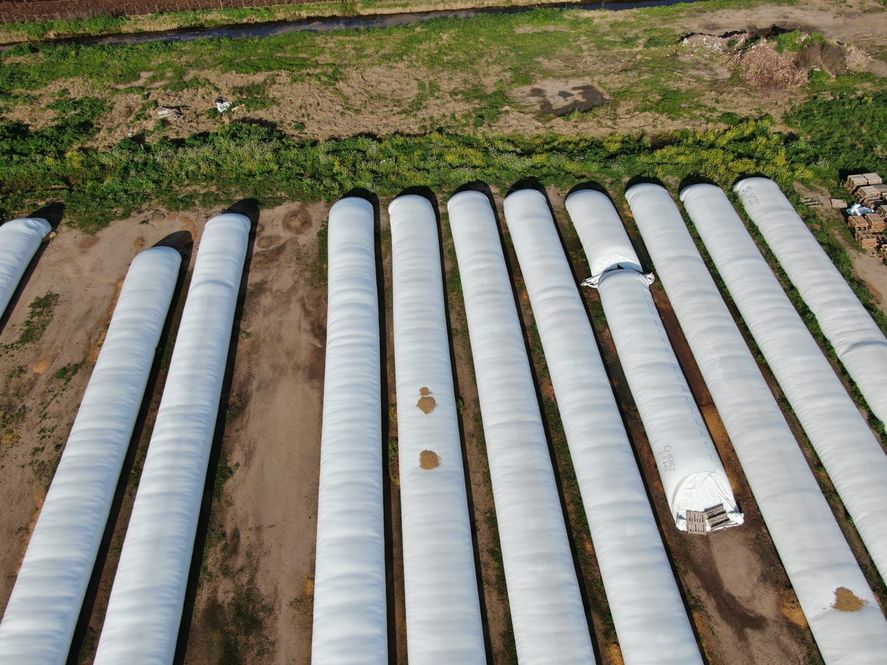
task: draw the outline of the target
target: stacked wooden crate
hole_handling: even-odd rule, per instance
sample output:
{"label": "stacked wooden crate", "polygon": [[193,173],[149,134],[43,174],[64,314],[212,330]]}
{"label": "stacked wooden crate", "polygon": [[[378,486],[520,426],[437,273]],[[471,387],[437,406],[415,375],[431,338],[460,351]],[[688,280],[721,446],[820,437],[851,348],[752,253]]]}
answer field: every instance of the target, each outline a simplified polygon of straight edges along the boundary
{"label": "stacked wooden crate", "polygon": [[847,190],[852,194],[860,187],[865,186],[869,184],[867,176],[869,174],[855,174],[847,176],[846,185]]}
{"label": "stacked wooden crate", "polygon": [[883,259],[887,261],[887,244],[884,234],[887,229],[887,185],[878,173],[862,173],[848,176],[845,184],[847,189],[861,205],[875,211],[861,215],[848,215],[847,223],[857,242],[865,251],[872,253],[877,252]]}
{"label": "stacked wooden crate", "polygon": [[881,183],[868,185],[857,188],[856,192],[857,200],[864,205],[868,207],[879,206],[887,197],[887,184]]}

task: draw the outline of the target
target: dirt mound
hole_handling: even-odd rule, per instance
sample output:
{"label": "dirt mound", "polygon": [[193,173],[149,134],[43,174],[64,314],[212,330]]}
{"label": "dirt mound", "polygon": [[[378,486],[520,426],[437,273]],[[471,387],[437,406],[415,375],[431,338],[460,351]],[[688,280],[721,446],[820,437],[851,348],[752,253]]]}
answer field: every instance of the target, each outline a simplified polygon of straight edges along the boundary
{"label": "dirt mound", "polygon": [[712,50],[720,52],[732,52],[756,38],[755,35],[749,32],[743,31],[730,32],[717,35],[701,33],[690,33],[682,38],[681,44],[690,48],[700,48]]}
{"label": "dirt mound", "polygon": [[773,47],[765,43],[758,43],[742,51],[734,58],[739,67],[742,80],[760,89],[771,90],[783,90],[803,84],[807,79],[807,73],[797,65],[793,56],[785,53],[780,53]]}
{"label": "dirt mound", "polygon": [[775,25],[764,29],[725,32],[720,34],[690,33],[681,38],[681,45],[692,50],[705,50],[726,56],[728,62],[737,67],[743,80],[761,90],[782,90],[803,84],[814,71],[824,72],[832,76],[844,74],[848,71],[869,71],[881,75],[880,66],[887,72],[887,65],[873,58],[856,46],[828,40],[818,33],[799,30],[789,30]]}

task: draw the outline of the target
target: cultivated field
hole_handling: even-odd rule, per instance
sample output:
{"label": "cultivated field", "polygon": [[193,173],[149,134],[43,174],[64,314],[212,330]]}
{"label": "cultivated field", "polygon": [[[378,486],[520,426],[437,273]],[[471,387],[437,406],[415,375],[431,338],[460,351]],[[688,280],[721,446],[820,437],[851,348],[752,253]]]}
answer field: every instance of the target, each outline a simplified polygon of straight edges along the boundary
{"label": "cultivated field", "polygon": [[[0,217],[11,218],[57,200],[66,208],[58,234],[45,249],[0,334],[0,537],[0,602],[3,607],[101,344],[125,271],[135,253],[175,231],[190,231],[197,249],[205,220],[242,197],[256,198],[260,207],[225,405],[224,429],[213,453],[180,654],[187,664],[309,662],[326,316],[326,220],[330,204],[356,186],[378,193],[388,395],[385,420],[391,644],[398,663],[406,662],[391,307],[391,253],[386,204],[407,186],[428,186],[439,197],[446,294],[485,620],[492,663],[516,663],[464,306],[445,204],[455,188],[477,179],[490,183],[498,202],[519,179],[533,175],[545,185],[577,281],[589,270],[562,203],[571,186],[591,178],[609,188],[647,267],[651,269],[621,193],[632,176],[659,177],[676,193],[681,181],[707,176],[725,187],[741,174],[767,173],[791,195],[817,235],[886,329],[887,268],[859,252],[838,215],[823,205],[846,169],[886,170],[887,97],[883,91],[887,62],[883,2],[871,1],[789,3],[721,2],[614,13],[550,10],[378,30],[139,46],[20,45],[0,56]],[[700,645],[711,665],[822,662],[733,449],[660,284],[652,286],[656,304],[746,517],[745,525],[701,538],[675,531],[651,451],[614,351],[596,290],[581,290]],[[517,261],[502,229],[566,512],[571,540],[601,662],[616,665],[621,659],[547,370]],[[132,466],[78,636],[79,662],[91,663],[187,289],[187,274],[132,457]],[[887,593],[818,460],[758,353],[759,362],[883,608]],[[782,281],[822,346],[828,348],[796,293]],[[232,101],[234,109],[219,115],[213,105],[219,95]]]}

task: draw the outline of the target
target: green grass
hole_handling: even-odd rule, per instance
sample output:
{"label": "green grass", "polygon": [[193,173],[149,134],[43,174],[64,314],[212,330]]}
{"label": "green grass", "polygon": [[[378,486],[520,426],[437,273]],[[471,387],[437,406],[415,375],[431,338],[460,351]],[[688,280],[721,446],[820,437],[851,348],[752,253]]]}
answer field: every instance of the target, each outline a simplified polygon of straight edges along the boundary
{"label": "green grass", "polygon": [[18,338],[13,342],[3,344],[2,348],[6,351],[14,351],[30,344],[35,343],[41,339],[52,318],[55,306],[59,298],[58,294],[49,291],[42,296],[35,298],[29,305],[28,315],[20,330]]}
{"label": "green grass", "polygon": [[850,170],[862,172],[885,169],[887,162],[887,95],[880,93],[855,94],[841,90],[836,94],[830,91],[817,94],[785,117],[788,124],[798,129],[800,135],[793,147],[793,156],[795,160],[806,162],[814,172],[828,178],[833,188],[839,184],[836,177]]}
{"label": "green grass", "polygon": [[0,437],[4,437],[11,430],[15,430],[24,420],[28,411],[27,405],[14,398],[13,396],[7,396],[0,403]]}
{"label": "green grass", "polygon": [[213,502],[218,501],[221,497],[223,493],[225,485],[234,475],[239,468],[239,463],[230,464],[227,452],[223,446],[220,453],[215,476],[213,488]]}
{"label": "green grass", "polygon": [[60,368],[53,374],[54,378],[60,381],[64,384],[67,385],[70,381],[85,365],[85,361],[81,361],[77,363],[69,363]]}
{"label": "green grass", "polygon": [[160,139],[154,142],[128,138],[105,152],[87,147],[94,129],[82,113],[67,114],[56,124],[38,131],[16,122],[0,123],[0,150],[6,157],[0,164],[0,215],[8,217],[53,198],[65,202],[68,223],[91,232],[142,207],[157,203],[175,209],[228,202],[242,196],[255,196],[265,204],[282,200],[331,200],[358,186],[383,196],[396,194],[406,186],[426,185],[443,194],[473,179],[504,187],[531,174],[548,184],[570,186],[589,177],[619,186],[635,174],[677,179],[690,175],[706,176],[725,186],[744,174],[760,172],[787,186],[796,181],[834,182],[842,168],[876,168],[885,150],[884,138],[887,134],[887,92],[860,96],[816,97],[788,116],[798,133],[779,133],[767,117],[744,119],[727,128],[669,133],[654,136],[616,135],[603,139],[554,136],[474,136],[435,131],[423,136],[352,137],[321,142],[296,140],[275,127],[249,122],[231,122],[213,133],[199,134],[184,140]]}
{"label": "green grass", "polygon": [[778,34],[775,39],[776,47],[779,52],[799,52],[805,47],[814,45],[827,43],[827,39],[821,34],[816,32],[808,33],[797,30],[790,31]]}

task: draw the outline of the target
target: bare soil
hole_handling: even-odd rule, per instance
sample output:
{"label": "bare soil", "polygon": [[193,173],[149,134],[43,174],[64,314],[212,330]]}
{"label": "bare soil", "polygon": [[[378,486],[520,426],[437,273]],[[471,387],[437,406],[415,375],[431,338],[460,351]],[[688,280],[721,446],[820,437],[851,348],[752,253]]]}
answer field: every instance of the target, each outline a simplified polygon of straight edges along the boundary
{"label": "bare soil", "polygon": [[[96,140],[97,147],[110,147],[124,138],[159,130],[168,137],[186,138],[196,133],[216,130],[225,123],[246,118],[274,124],[296,137],[326,139],[362,133],[385,135],[397,132],[417,133],[423,131],[438,119],[454,114],[467,113],[473,105],[460,98],[456,91],[466,86],[466,77],[455,75],[445,81],[423,67],[407,63],[386,66],[372,64],[350,67],[336,84],[331,86],[310,76],[298,79],[281,73],[243,74],[208,70],[200,73],[192,72],[187,78],[200,78],[200,86],[181,90],[166,90],[162,82],[152,82],[144,74],[110,98],[111,108],[99,122],[101,130]],[[252,108],[239,91],[254,84],[262,87],[269,105],[262,108]],[[10,119],[26,120],[35,128],[50,124],[55,116],[52,112],[30,118],[16,116],[22,109],[14,106],[7,115]],[[426,96],[420,93],[420,86],[433,79],[439,84],[439,93]],[[215,100],[221,96],[234,104],[229,111],[219,115],[215,109]],[[166,107],[178,111],[177,117],[163,119],[159,112]],[[56,94],[48,88],[46,94]]]}
{"label": "bare soil", "polygon": [[607,102],[609,98],[594,86],[583,80],[570,80],[545,79],[538,81],[531,85],[513,91],[512,96],[519,100],[534,101],[538,103],[540,110],[543,114],[559,117],[568,115],[575,112],[586,112]]}
{"label": "bare soil", "polygon": [[311,609],[326,314],[326,287],[319,260],[318,232],[326,218],[325,204],[297,205],[283,206],[262,212],[251,265],[218,474],[227,468],[230,478],[221,485],[213,504],[187,652],[188,663],[245,662],[282,663],[307,662],[310,652]]}

